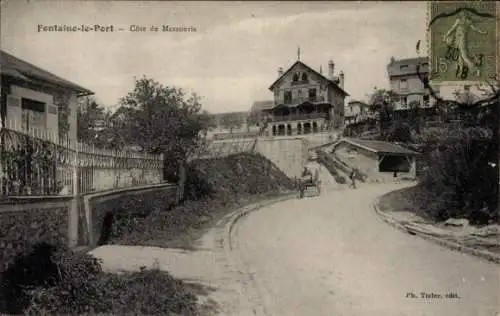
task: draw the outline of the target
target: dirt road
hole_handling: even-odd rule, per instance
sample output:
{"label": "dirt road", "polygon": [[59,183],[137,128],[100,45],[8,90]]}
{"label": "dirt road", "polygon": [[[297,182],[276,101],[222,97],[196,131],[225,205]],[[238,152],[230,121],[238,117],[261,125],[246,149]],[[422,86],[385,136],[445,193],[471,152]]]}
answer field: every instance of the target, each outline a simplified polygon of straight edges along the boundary
{"label": "dirt road", "polygon": [[368,315],[410,315],[421,316],[464,315],[493,316],[500,311],[499,266],[474,257],[449,250],[433,243],[394,229],[379,219],[369,207],[374,198],[398,187],[394,185],[368,185],[356,190],[330,191],[318,198],[282,202],[253,213],[238,223],[232,234],[233,254],[240,262],[253,290],[253,304],[260,304],[255,314],[270,315]]}
{"label": "dirt road", "polygon": [[382,221],[370,207],[371,202],[380,195],[401,187],[401,185],[367,185],[355,190],[325,189],[320,197],[288,200],[262,208],[243,217],[228,232],[235,217],[230,215],[213,228],[200,240],[198,250],[190,252],[150,247],[102,246],[91,252],[104,260],[105,271],[137,271],[141,266],[158,267],[178,277],[207,285],[214,290],[208,297],[218,303],[219,309],[214,315],[241,316],[261,315],[272,316],[282,315],[387,316],[496,316],[499,311],[500,275],[499,266],[468,255],[453,251],[415,236],[397,230]]}

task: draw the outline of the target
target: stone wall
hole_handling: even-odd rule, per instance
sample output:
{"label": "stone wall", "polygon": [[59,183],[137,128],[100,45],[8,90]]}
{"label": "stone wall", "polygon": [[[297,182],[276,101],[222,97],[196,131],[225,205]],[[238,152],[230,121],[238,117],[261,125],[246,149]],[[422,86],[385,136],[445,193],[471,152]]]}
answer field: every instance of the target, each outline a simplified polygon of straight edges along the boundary
{"label": "stone wall", "polygon": [[26,251],[35,243],[40,242],[47,242],[52,243],[56,242],[68,244],[68,230],[70,198],[56,197],[58,198],[13,198],[6,200],[0,201],[0,270],[4,269],[6,264],[12,261],[18,253]]}
{"label": "stone wall", "polygon": [[[59,243],[72,247],[77,246],[95,246],[101,237],[104,219],[107,214],[127,213],[136,216],[143,216],[153,211],[150,202],[154,200],[162,200],[165,207],[173,206],[177,201],[177,185],[168,184],[153,186],[148,186],[131,189],[124,189],[103,193],[103,192],[85,196],[78,199],[78,208],[72,208],[76,200],[71,197],[34,197],[10,198],[0,201],[0,271],[20,253],[29,251],[32,245],[40,242]],[[76,209],[75,215],[71,216]]]}
{"label": "stone wall", "polygon": [[299,177],[303,167],[306,165],[308,157],[308,141],[300,137],[289,137],[263,138],[258,139],[256,147],[256,151],[264,156],[271,161],[290,178]]}

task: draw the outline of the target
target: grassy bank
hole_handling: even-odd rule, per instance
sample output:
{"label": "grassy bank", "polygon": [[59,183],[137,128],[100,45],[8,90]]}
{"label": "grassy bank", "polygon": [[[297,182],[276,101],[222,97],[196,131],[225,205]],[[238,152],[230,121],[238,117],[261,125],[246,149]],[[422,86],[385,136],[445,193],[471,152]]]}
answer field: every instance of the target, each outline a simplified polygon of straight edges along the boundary
{"label": "grassy bank", "polygon": [[329,172],[334,178],[337,183],[340,184],[346,184],[347,182],[346,178],[340,174],[338,170],[342,170],[336,165],[336,163],[333,159],[328,156],[328,154],[320,150],[317,150],[316,153],[317,153],[318,161],[320,164],[324,165]]}
{"label": "grassy bank", "polygon": [[390,192],[382,196],[379,201],[379,207],[381,211],[388,212],[392,212],[405,211],[414,213],[419,216],[427,220],[433,220],[432,218],[426,210],[427,209],[419,205],[420,201],[419,196],[419,186],[414,187],[406,188]]}
{"label": "grassy bank", "polygon": [[[276,196],[293,189],[293,182],[271,163],[261,156],[253,154],[240,154],[218,159],[210,159],[195,161],[189,167],[188,177],[189,181],[186,186],[187,201],[171,209],[165,209],[164,205],[153,203],[153,212],[146,217],[122,216],[117,216],[112,228],[111,238],[108,243],[124,245],[136,245],[191,249],[198,238],[220,218],[239,207],[254,202]],[[129,207],[140,207],[140,205],[132,205]]]}

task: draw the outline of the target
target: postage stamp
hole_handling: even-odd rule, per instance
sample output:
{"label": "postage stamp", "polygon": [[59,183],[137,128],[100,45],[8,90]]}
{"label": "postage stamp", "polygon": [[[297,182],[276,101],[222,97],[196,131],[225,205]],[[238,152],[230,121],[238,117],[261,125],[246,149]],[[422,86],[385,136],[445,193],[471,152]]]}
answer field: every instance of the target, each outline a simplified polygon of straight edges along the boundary
{"label": "postage stamp", "polygon": [[461,81],[474,82],[482,82],[495,78],[498,60],[497,29],[497,1],[453,1],[447,2],[433,1],[428,4],[430,12],[428,25],[430,65],[431,70],[430,79],[433,83],[443,83],[447,82],[456,83]]}

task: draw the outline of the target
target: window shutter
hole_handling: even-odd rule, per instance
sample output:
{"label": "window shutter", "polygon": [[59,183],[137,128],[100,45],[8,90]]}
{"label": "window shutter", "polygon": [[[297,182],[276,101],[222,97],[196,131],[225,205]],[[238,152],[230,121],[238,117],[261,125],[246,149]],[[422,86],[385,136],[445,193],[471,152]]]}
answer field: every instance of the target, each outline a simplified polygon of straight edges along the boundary
{"label": "window shutter", "polygon": [[52,104],[46,104],[46,129],[48,133],[49,138],[53,141],[57,142],[58,136],[58,109],[56,105]]}
{"label": "window shutter", "polygon": [[7,95],[7,108],[6,127],[9,128],[19,130],[21,129],[22,119],[22,112],[21,99],[16,97],[12,95]]}

